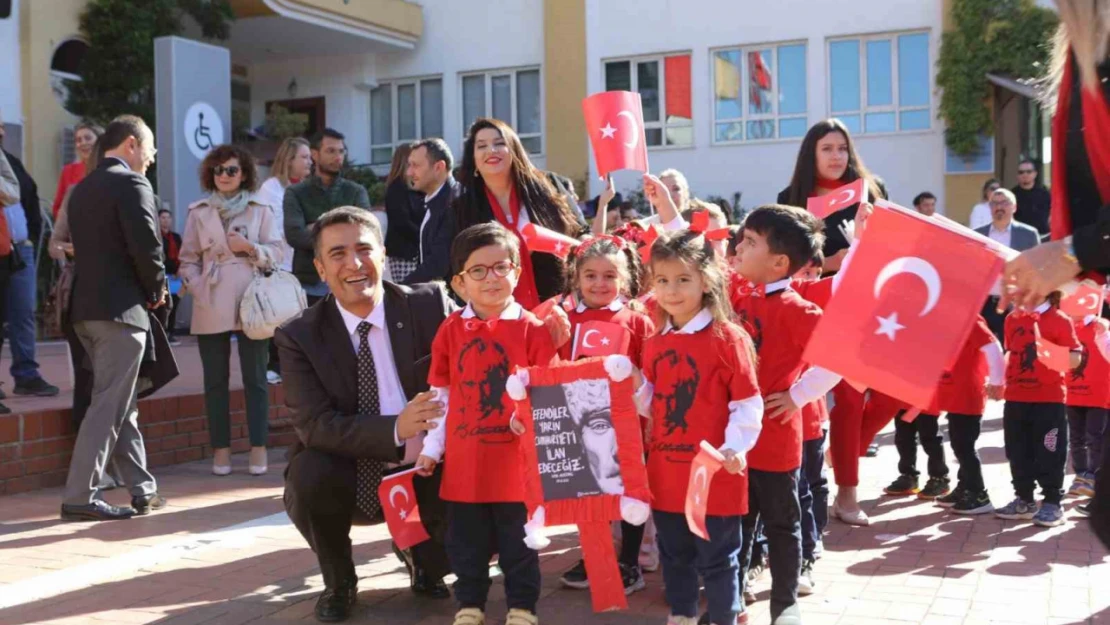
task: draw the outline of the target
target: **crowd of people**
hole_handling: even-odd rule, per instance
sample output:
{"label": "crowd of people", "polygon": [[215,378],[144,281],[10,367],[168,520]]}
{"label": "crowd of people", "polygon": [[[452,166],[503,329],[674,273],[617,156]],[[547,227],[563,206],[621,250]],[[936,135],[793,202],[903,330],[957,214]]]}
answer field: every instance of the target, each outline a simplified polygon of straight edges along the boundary
{"label": "crowd of people", "polygon": [[[1099,481],[1110,396],[1110,324],[1098,314],[1072,319],[1059,310],[1066,281],[1110,272],[1110,145],[1095,128],[1110,128],[1106,62],[1089,56],[1099,20],[1062,6],[1067,31],[1059,40],[1053,191],[1039,185],[1036,163],[1022,160],[1013,191],[989,180],[968,224],[974,231],[1022,254],[1010,260],[929,406],[912,406],[804,361],[805,348],[866,232],[873,205],[863,201],[819,220],[805,209],[808,200],[862,179],[871,199],[889,197],[882,179],[866,167],[848,129],[836,118],[815,123],[801,142],[792,177],[777,198],[730,225],[731,208],[698,200],[679,170],[643,175],[643,190],[653,214],[644,218],[615,191],[611,178],[598,198],[580,203],[569,180],[534,167],[514,129],[499,119],[479,118],[469,129],[458,165],[445,140],[429,138],[397,148],[388,178],[384,210],[372,211],[366,188],[344,177],[346,137],[335,129],[281,144],[265,181],[252,153],[233,144],[213,147],[199,168],[203,196],[188,206],[182,235],[144,177],[155,156],[153,132],[137,117],[121,116],[103,128],[84,123],[75,132],[78,160],[64,169],[54,199],[50,255],[65,266],[59,290],[60,321],[75,365],[74,416],[78,433],[60,509],[64,520],[116,520],[149,513],[167,504],[146,464],[136,401],[175,376],[176,308],[183,294],[192,297],[190,328],[199,348],[215,476],[232,473],[229,376],[231,344],[237,345],[246,401],[250,474],[267,473],[268,383],[282,382],[298,437],[285,475],[287,512],[318,557],[326,588],[315,607],[321,622],[347,619],[358,594],[349,528],[384,518],[376,488],[389,473],[416,467],[415,493],[430,540],[395,552],[409,570],[412,592],[432,598],[451,597],[443,577],[454,573],[455,625],[483,625],[494,555],[504,576],[509,625],[536,625],[541,567],[526,500],[519,437],[527,433],[508,396],[509,377],[519,368],[573,360],[582,324],[608,323],[628,338],[620,352],[631,364],[650,494],[648,523],[620,522],[618,565],[625,594],[645,588],[644,574],[661,569],[670,625],[746,623],[751,582],[769,570],[773,625],[801,624],[798,597],[811,593],[829,516],[856,527],[871,523],[859,500],[859,463],[880,431],[894,421],[899,474],[884,492],[930,500],[956,514],[988,514],[1047,527],[1062,525],[1065,495],[1093,498],[1076,509],[1095,518],[1095,532],[1107,541],[1110,501]],[[0,154],[0,197],[5,219],[0,245],[0,309],[12,335],[15,394],[55,395],[34,364],[35,243],[42,228],[35,186],[13,154]],[[240,307],[256,276],[285,271],[299,280],[309,307],[265,338],[247,337]],[[1015,498],[996,509],[988,495],[976,446],[988,400],[1005,401],[1003,424]],[[691,531],[685,512],[689,468],[703,440],[724,457],[706,506],[707,540]],[[619,489],[612,422],[594,421],[583,453],[597,483]],[[535,225],[578,242],[568,256],[540,251],[526,234]],[[1069,349],[1069,371],[1050,369],[1039,356],[1039,339]],[[590,587],[585,561],[560,576],[569,589]],[[938,212],[936,196],[924,190],[912,204],[930,219]],[[944,453],[941,414],[960,470],[953,481]],[[102,490],[127,487],[131,506],[108,505]],[[916,460],[919,442],[928,457],[924,486]],[[1069,452],[1075,481],[1064,490]],[[827,468],[838,486],[831,502]],[[708,608],[698,615],[702,587]]]}

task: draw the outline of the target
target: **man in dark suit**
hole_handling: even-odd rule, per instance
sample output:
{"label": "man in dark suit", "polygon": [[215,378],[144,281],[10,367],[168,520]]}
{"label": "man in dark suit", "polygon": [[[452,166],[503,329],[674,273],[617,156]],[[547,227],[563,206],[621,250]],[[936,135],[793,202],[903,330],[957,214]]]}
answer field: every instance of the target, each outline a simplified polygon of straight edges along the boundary
{"label": "man in dark suit", "polygon": [[[65,488],[61,517],[67,520],[98,520],[121,519],[164,507],[166,501],[158,495],[154,478],[147,470],[143,440],[137,425],[137,383],[150,325],[148,310],[165,305],[167,298],[164,267],[154,194],[144,174],[156,155],[153,133],[139,117],[123,116],[110,123],[100,141],[102,153],[100,165],[71,191],[69,216],[74,250],[75,273],[70,315],[77,336],[91,361],[94,381],[91,402],[77,436]],[[97,491],[109,458],[113,459],[132,495],[131,508],[111,506],[99,498]]]}
{"label": "man in dark suit", "polygon": [[[994,191],[988,199],[993,223],[977,229],[978,233],[1019,252],[1036,247],[1040,241],[1037,229],[1015,219],[1017,202],[1013,193],[1003,187]],[[996,312],[1001,293],[1000,284],[996,284],[982,309],[982,314],[992,331],[1000,341],[1004,343],[1003,331],[1006,312],[1002,313]]]}
{"label": "man in dark suit", "polygon": [[411,188],[421,194],[424,207],[423,217],[419,229],[419,253],[417,266],[404,280],[405,285],[439,280],[448,280],[450,272],[449,252],[453,238],[456,233],[453,204],[461,191],[461,185],[452,177],[453,157],[446,142],[438,138],[422,140],[415,144],[409,156],[406,176],[409,180]]}
{"label": "man in dark suit", "polygon": [[[435,284],[400,286],[381,281],[385,256],[380,227],[369,213],[354,207],[342,207],[323,214],[313,225],[316,269],[332,293],[275,333],[283,369],[286,403],[292,413],[299,440],[291,451],[284,498],[288,514],[318,556],[326,588],[316,604],[316,617],[323,622],[347,619],[358,591],[349,533],[353,522],[374,522],[382,517],[377,494],[384,463],[399,463],[405,455],[405,443],[418,444],[421,433],[436,426],[432,421],[446,413],[427,386],[432,341],[441,323],[455,308],[442,288]],[[445,530],[444,506],[438,496],[439,474],[414,480],[422,521],[432,539],[414,547],[411,556],[403,553],[413,591],[433,598],[450,596],[441,578],[450,571],[442,541]]]}

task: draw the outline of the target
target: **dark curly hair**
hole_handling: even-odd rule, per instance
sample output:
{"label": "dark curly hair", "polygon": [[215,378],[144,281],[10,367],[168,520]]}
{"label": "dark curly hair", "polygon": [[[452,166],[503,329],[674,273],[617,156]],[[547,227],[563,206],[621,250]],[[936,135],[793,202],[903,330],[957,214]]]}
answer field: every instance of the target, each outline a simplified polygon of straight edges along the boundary
{"label": "dark curly hair", "polygon": [[238,160],[242,176],[240,189],[254,192],[258,187],[258,176],[254,158],[249,152],[240,147],[229,144],[222,144],[212,149],[204,158],[199,168],[200,184],[204,191],[211,193],[216,191],[214,168],[233,158]]}

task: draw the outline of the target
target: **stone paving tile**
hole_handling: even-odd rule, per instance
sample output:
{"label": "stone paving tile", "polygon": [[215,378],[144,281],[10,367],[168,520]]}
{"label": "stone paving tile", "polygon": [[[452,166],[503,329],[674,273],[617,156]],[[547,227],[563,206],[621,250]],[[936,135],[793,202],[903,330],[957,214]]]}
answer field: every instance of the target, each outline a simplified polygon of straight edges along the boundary
{"label": "stone paving tile", "polygon": [[[168,510],[140,519],[114,523],[61,523],[56,519],[59,491],[49,490],[0,498],[0,607],[0,625],[42,623],[97,625],[101,623],[152,623],[214,625],[310,623],[322,582],[314,556],[281,512],[283,450],[272,451],[270,474],[255,479],[242,473],[215,479],[203,461],[159,470],[160,489],[172,501]],[[888,499],[877,495],[893,475],[896,458],[888,431],[879,437],[886,444],[877,459],[863,459],[861,492],[874,524],[867,528],[850,528],[832,520],[825,539],[826,553],[815,569],[816,593],[800,600],[807,625],[861,625],[919,623],[926,625],[1110,624],[1110,593],[1105,592],[1110,566],[1106,552],[1070,508],[1066,526],[1050,529],[988,517],[958,518],[916,498]],[[406,573],[390,553],[385,527],[355,527],[352,534],[361,590],[353,624],[423,625],[450,623],[453,602],[421,600],[408,593]],[[647,574],[648,589],[630,596],[628,611],[593,615],[588,593],[561,589],[557,577],[580,557],[573,528],[556,528],[551,546],[540,555],[544,575],[540,606],[542,622],[555,625],[664,623],[667,612],[659,573]],[[996,504],[1008,500],[1008,471],[999,452],[1002,443],[996,405],[984,428],[985,470]],[[754,585],[759,602],[749,608],[751,625],[768,625],[769,574]],[[506,610],[503,584],[496,578],[487,607],[490,625],[503,623]],[[96,574],[125,557],[140,558],[135,567]],[[42,596],[13,600],[6,593],[37,587]],[[267,523],[234,532],[217,531],[259,519]],[[128,494],[114,491],[107,495],[109,502],[126,503]],[[71,579],[76,572],[91,574],[90,579]]]}

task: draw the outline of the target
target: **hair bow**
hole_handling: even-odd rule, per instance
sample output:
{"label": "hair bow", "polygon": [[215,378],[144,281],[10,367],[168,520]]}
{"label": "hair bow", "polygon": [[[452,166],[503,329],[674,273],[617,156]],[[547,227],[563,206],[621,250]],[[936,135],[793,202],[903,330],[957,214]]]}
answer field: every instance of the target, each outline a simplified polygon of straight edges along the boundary
{"label": "hair bow", "polygon": [[692,232],[704,235],[708,241],[715,241],[728,239],[731,235],[729,228],[709,229],[710,216],[708,211],[704,210],[698,210],[693,213],[688,229]]}

